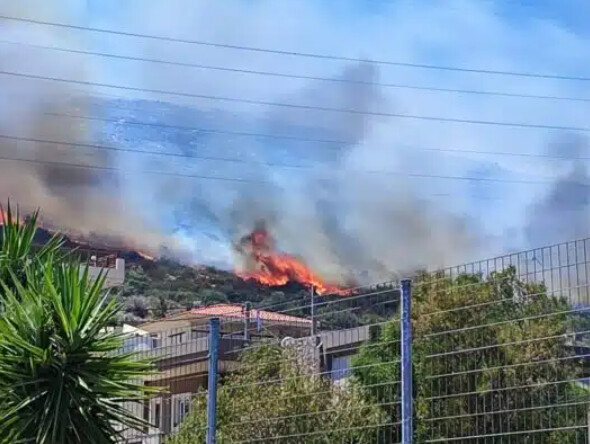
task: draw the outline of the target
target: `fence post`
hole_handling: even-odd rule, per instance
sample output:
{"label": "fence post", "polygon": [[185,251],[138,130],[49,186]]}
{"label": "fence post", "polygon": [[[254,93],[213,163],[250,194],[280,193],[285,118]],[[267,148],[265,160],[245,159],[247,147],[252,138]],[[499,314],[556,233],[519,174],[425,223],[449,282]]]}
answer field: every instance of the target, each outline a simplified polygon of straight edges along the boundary
{"label": "fence post", "polygon": [[412,337],[411,314],[411,280],[404,278],[401,282],[401,389],[402,399],[401,403],[402,441],[403,444],[411,444],[413,440],[413,402],[412,371]]}
{"label": "fence post", "polygon": [[219,349],[219,340],[220,336],[219,327],[219,318],[210,318],[209,341],[208,378],[207,413],[207,433],[206,444],[215,444],[216,440],[216,423],[217,385]]}
{"label": "fence post", "polygon": [[311,299],[310,302],[311,323],[310,328],[310,336],[315,336],[316,329],[315,312],[315,290],[313,285],[311,285],[310,294]]}
{"label": "fence post", "polygon": [[244,341],[249,341],[250,339],[250,328],[251,318],[250,320],[251,314],[251,303],[249,302],[245,302],[243,308],[244,306],[244,332],[243,337],[244,335]]}

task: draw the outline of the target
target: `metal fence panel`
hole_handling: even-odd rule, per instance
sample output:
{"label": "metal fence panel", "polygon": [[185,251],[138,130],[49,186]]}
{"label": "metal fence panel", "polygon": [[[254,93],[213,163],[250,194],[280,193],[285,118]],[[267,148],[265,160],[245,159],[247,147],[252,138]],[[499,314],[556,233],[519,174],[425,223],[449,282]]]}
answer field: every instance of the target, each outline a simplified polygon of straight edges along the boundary
{"label": "metal fence panel", "polygon": [[[417,275],[412,278],[412,308],[410,316],[414,339],[402,347],[400,285],[393,283],[357,289],[347,296],[302,296],[294,300],[265,307],[219,305],[200,308],[143,326],[126,345],[126,350],[140,350],[140,355],[156,358],[159,374],[146,378],[146,383],[164,387],[166,391],[138,409],[153,426],[127,433],[128,442],[157,443],[169,436],[173,443],[204,442],[207,429],[207,384],[209,348],[209,318],[220,318],[216,442],[323,443],[375,443],[392,444],[402,442],[402,394],[412,392],[413,442],[588,444],[588,409],[590,391],[586,382],[590,365],[589,260],[589,239],[522,252]],[[402,348],[411,353],[412,387],[402,383]],[[189,435],[193,441],[180,440]]]}
{"label": "metal fence panel", "polygon": [[[401,443],[399,306],[400,292],[396,283],[357,289],[346,296],[314,296],[313,303],[310,295],[297,300],[266,307],[239,306],[224,304],[196,308],[188,312],[142,326],[126,344],[126,350],[140,350],[139,356],[156,358],[159,374],[146,379],[146,383],[165,387],[165,392],[145,406],[135,406],[154,427],[129,432],[126,442],[162,442],[165,437],[177,435],[182,427],[190,431],[193,442],[205,442],[207,427],[207,366],[210,353],[209,320],[214,317],[220,320],[217,409],[217,442],[229,443],[248,442],[297,443]],[[362,386],[355,380],[359,378],[365,381]]]}
{"label": "metal fence panel", "polygon": [[417,442],[504,443],[588,443],[588,408],[590,392],[584,378],[590,351],[590,346],[585,339],[590,330],[588,311],[588,264],[586,255],[588,239],[504,256],[418,276],[414,280],[414,307],[420,306],[413,314],[416,324],[414,351],[414,364],[423,366],[422,387],[416,394],[415,405],[422,409],[417,421],[420,431],[416,436]]}

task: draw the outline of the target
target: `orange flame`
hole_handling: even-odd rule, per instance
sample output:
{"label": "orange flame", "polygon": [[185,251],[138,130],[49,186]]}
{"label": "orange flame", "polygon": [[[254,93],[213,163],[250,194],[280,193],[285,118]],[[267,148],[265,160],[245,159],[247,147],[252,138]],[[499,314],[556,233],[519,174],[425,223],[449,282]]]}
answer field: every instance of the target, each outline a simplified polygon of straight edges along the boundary
{"label": "orange flame", "polygon": [[273,240],[264,228],[259,228],[241,240],[240,250],[254,265],[255,271],[237,274],[245,280],[251,279],[270,286],[278,286],[286,284],[290,281],[295,281],[313,288],[317,294],[326,294],[345,295],[349,293],[346,289],[325,282],[306,265],[293,256],[275,251]]}

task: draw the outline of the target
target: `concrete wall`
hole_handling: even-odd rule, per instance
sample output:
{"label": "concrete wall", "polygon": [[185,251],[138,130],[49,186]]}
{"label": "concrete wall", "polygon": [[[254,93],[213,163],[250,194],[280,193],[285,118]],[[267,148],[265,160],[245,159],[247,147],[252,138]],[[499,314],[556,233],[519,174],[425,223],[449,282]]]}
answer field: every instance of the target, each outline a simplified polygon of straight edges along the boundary
{"label": "concrete wall", "polygon": [[105,281],[105,287],[114,287],[122,285],[124,283],[125,275],[125,260],[121,258],[117,258],[115,262],[115,268],[105,268],[89,266],[89,274],[91,278],[98,276],[101,271],[103,271],[107,273]]}

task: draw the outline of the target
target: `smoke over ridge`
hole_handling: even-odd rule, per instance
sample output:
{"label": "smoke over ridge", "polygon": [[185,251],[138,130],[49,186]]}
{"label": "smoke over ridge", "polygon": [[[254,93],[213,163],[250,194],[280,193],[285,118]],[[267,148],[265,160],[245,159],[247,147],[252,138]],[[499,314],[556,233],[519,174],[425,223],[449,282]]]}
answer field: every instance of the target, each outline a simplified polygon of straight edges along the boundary
{"label": "smoke over ridge", "polygon": [[[7,158],[27,158],[35,162],[0,161],[0,194],[28,208],[41,207],[44,223],[72,233],[174,257],[189,263],[206,263],[225,267],[242,266],[233,245],[263,220],[281,249],[300,257],[329,281],[389,279],[417,267],[447,265],[499,252],[508,247],[552,242],[563,221],[555,213],[581,216],[570,234],[584,236],[588,205],[580,190],[564,189],[564,183],[588,181],[585,164],[535,164],[535,172],[549,177],[546,189],[440,178],[421,179],[415,175],[512,179],[531,176],[531,163],[469,154],[468,150],[543,152],[552,140],[568,140],[569,135],[511,129],[380,117],[374,114],[391,113],[514,121],[557,122],[564,117],[559,105],[545,109],[515,102],[506,110],[505,98],[434,94],[375,85],[381,83],[438,85],[442,82],[475,88],[520,90],[525,83],[518,79],[451,77],[448,73],[388,69],[368,62],[338,63],[238,52],[0,21],[3,40],[258,70],[299,73],[332,78],[331,82],[231,74],[47,51],[32,47],[0,44],[0,70],[127,86],[215,95],[362,112],[337,112],[190,99],[173,96],[2,76],[0,87],[0,133],[22,138],[102,145],[116,150],[0,139],[0,153]],[[235,11],[209,5],[191,7],[183,0],[176,0],[171,8],[131,2],[115,16],[90,16],[65,1],[61,9],[29,0],[18,6],[2,5],[2,14],[32,16],[64,23],[79,23],[163,35],[195,36],[201,40],[236,42],[244,39],[248,45],[283,48],[311,48],[320,52],[357,55],[369,49],[373,58],[421,61],[434,41],[446,45],[442,52],[455,49],[456,65],[472,66],[478,64],[459,36],[467,28],[481,41],[497,36],[491,55],[525,38],[493,15],[495,11],[457,0],[456,5],[471,12],[469,23],[458,13],[426,9],[420,12],[404,1],[383,12],[383,16],[418,21],[432,34],[417,35],[411,28],[392,29],[372,17],[358,23],[367,35],[351,35],[350,28],[328,20],[313,2],[264,2],[248,7],[235,1]],[[520,72],[529,70],[517,53],[491,62]],[[561,85],[528,79],[526,86],[563,93]],[[578,122],[586,106],[574,104],[568,116]],[[287,19],[294,13],[302,18],[312,33]],[[329,37],[329,44],[316,44],[313,32]],[[552,30],[540,30],[539,41],[552,39]],[[61,167],[55,163],[90,165],[98,168]],[[166,155],[140,154],[132,150],[155,151]],[[432,25],[443,19],[448,29]],[[507,240],[505,235],[515,230],[519,235]],[[453,154],[435,151],[453,147]]]}

